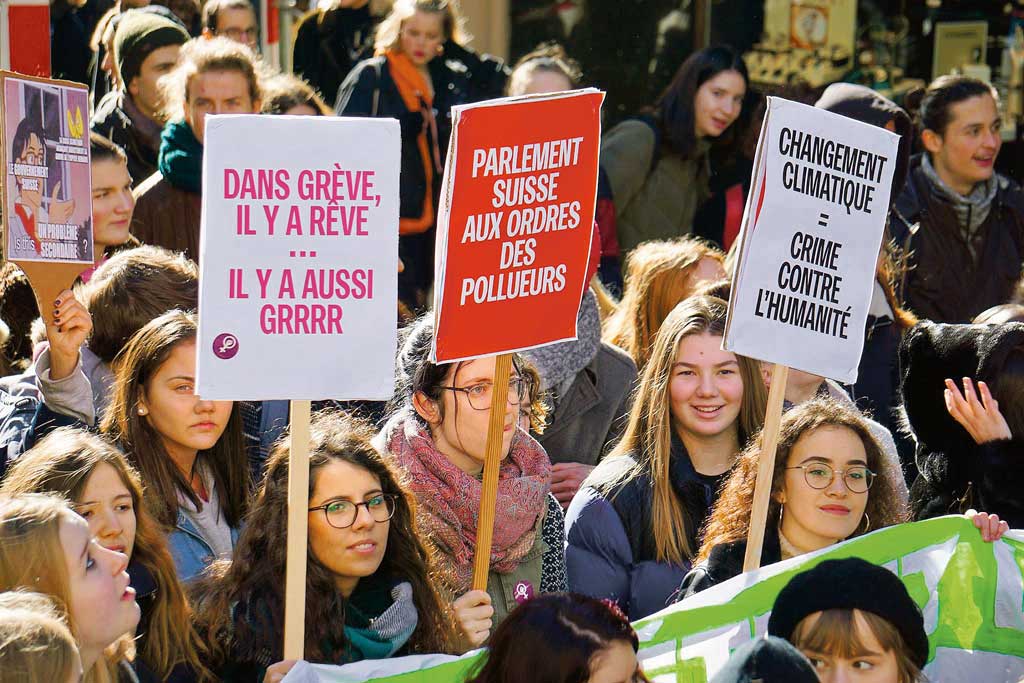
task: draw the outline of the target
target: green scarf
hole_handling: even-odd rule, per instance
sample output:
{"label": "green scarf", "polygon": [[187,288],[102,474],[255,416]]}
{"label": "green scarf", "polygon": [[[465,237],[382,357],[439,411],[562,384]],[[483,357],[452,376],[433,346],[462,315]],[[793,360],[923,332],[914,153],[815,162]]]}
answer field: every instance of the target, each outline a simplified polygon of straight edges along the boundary
{"label": "green scarf", "polygon": [[158,168],[164,178],[174,187],[195,193],[201,193],[201,180],[203,147],[194,134],[190,126],[184,121],[167,123],[162,132],[158,161]]}
{"label": "green scarf", "polygon": [[374,577],[360,582],[346,605],[345,632],[347,643],[339,659],[341,663],[390,658],[407,643],[418,623],[418,615],[413,601],[411,584],[407,582],[393,582]]}

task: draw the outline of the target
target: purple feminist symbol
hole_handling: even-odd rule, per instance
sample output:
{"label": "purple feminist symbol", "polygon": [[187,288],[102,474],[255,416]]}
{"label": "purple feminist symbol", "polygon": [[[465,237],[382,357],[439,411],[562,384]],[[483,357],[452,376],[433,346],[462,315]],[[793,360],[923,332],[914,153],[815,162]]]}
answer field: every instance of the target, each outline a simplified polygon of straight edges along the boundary
{"label": "purple feminist symbol", "polygon": [[516,583],[513,590],[513,597],[517,604],[521,604],[533,598],[534,596],[534,590],[532,584],[528,581],[523,580]]}
{"label": "purple feminist symbol", "polygon": [[232,334],[228,333],[222,333],[216,337],[213,343],[213,352],[218,358],[226,360],[232,358],[237,354],[239,345],[238,339]]}

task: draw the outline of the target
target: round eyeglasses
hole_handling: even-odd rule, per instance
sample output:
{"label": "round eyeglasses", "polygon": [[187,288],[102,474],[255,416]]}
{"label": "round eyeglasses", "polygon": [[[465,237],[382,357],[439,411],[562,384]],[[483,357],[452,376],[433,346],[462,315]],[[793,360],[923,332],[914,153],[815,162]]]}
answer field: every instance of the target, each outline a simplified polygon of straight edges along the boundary
{"label": "round eyeglasses", "polygon": [[365,507],[372,519],[376,522],[385,522],[392,518],[397,508],[397,496],[392,494],[385,494],[381,493],[373,496],[365,501],[357,503],[342,499],[332,500],[319,506],[308,508],[309,512],[323,510],[327,523],[334,528],[343,529],[350,527],[355,523],[358,516],[359,507]]}
{"label": "round eyeglasses", "polygon": [[812,463],[784,468],[788,470],[799,469],[803,470],[804,478],[808,486],[817,490],[824,490],[832,484],[837,474],[841,476],[845,486],[851,493],[863,493],[868,492],[877,474],[864,466],[853,466],[843,470],[835,470],[829,465],[822,463]]}
{"label": "round eyeglasses", "polygon": [[[493,384],[489,382],[483,382],[466,387],[459,387],[451,386],[442,388],[450,391],[464,393],[467,397],[472,408],[476,410],[486,410],[491,407],[493,391]],[[509,379],[508,396],[507,401],[512,405],[519,405],[528,397],[530,386],[529,381],[521,377],[513,377]]]}

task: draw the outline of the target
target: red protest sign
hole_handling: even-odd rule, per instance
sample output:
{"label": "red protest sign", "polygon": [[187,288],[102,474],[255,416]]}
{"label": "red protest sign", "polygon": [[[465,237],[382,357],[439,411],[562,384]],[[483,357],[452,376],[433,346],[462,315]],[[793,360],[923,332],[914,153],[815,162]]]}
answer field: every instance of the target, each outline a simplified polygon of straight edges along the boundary
{"label": "red protest sign", "polygon": [[435,361],[446,362],[525,349],[574,338],[577,313],[585,287],[597,183],[602,92],[590,89],[549,96],[497,100],[456,109],[439,215],[435,288]]}

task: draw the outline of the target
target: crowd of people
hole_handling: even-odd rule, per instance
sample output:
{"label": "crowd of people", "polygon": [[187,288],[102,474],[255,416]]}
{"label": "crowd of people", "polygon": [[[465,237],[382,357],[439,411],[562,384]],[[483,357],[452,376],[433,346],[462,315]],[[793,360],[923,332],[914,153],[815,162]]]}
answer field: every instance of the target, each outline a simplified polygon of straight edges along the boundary
{"label": "crowd of people", "polygon": [[[658,100],[603,134],[594,240],[576,340],[514,354],[507,396],[494,390],[495,357],[448,364],[431,362],[433,251],[439,195],[454,106],[500,96],[569,90],[591,82],[560,46],[543,44],[512,67],[471,50],[452,0],[341,1],[312,10],[297,28],[294,74],[277,73],[258,58],[259,17],[248,0],[67,7],[56,17],[54,74],[88,83],[95,109],[91,122],[92,212],[96,261],[41,319],[25,277],[10,263],[0,273],[0,315],[6,327],[0,387],[0,681],[280,681],[294,664],[283,655],[289,442],[287,403],[210,401],[195,394],[204,117],[228,113],[396,118],[401,128],[399,347],[390,403],[315,401],[311,431],[304,659],[329,664],[490,648],[468,682],[645,682],[631,623],[743,573],[771,367],[723,349],[735,243],[763,104],[737,51],[719,45],[690,54]],[[788,377],[760,565],[769,565],[894,525],[949,514],[966,513],[986,542],[1024,525],[1024,285],[1024,193],[992,168],[1001,146],[998,94],[970,76],[943,76],[903,108],[867,88],[843,83],[827,87],[815,106],[896,132],[902,137],[857,384],[847,386],[793,369]],[[919,682],[930,652],[922,614],[901,581],[887,569],[856,558],[824,562],[794,577],[778,596],[764,637],[739,649],[714,680]],[[484,591],[471,586],[491,406],[505,409],[490,569]],[[30,132],[14,140],[13,159],[41,141]]]}

